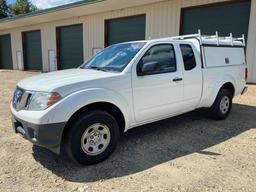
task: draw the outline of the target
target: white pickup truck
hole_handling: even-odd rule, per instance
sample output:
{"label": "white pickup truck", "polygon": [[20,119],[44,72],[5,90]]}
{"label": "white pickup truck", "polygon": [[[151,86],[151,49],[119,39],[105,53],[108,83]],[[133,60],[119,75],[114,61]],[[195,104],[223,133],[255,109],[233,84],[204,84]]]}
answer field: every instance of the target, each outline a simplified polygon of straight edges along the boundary
{"label": "white pickup truck", "polygon": [[245,54],[245,43],[244,38],[240,38],[212,36],[203,36],[199,34],[160,39],[122,43],[108,47],[77,69],[64,70],[40,75],[21,80],[18,84],[11,103],[13,126],[14,130],[36,145],[45,147],[59,154],[62,145],[70,158],[84,165],[92,164],[105,160],[113,151],[117,144],[120,134],[134,127],[181,114],[200,108],[209,108],[209,112],[214,119],[223,120],[228,116],[231,110],[233,97],[246,91],[247,72]]}

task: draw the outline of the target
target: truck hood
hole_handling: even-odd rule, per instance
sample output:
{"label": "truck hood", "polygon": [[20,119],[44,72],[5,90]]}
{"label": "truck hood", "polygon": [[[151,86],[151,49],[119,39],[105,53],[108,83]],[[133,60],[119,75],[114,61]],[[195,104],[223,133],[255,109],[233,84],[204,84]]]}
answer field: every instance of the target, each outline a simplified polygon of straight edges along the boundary
{"label": "truck hood", "polygon": [[70,70],[65,70],[47,73],[31,77],[21,80],[18,84],[19,87],[26,90],[35,91],[43,91],[50,92],[58,88],[79,83],[88,82],[92,80],[100,79],[105,78],[111,77],[117,75],[117,73],[106,72],[94,70],[86,69],[68,69]]}

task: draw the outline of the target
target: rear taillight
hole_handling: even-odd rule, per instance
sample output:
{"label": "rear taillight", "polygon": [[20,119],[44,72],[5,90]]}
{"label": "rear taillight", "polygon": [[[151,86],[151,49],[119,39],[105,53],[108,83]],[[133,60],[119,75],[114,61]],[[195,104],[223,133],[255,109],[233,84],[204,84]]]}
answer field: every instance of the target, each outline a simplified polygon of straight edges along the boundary
{"label": "rear taillight", "polygon": [[248,68],[246,66],[245,71],[245,79],[247,82],[248,76]]}

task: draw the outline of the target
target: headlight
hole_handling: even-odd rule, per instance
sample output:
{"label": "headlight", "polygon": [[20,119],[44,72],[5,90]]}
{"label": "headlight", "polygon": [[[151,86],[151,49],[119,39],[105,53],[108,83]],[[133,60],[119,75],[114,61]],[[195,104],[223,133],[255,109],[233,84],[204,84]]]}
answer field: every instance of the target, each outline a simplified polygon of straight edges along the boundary
{"label": "headlight", "polygon": [[33,92],[35,93],[32,93],[30,100],[28,104],[28,110],[35,111],[41,111],[46,109],[53,105],[61,99],[61,96],[57,93],[38,92]]}

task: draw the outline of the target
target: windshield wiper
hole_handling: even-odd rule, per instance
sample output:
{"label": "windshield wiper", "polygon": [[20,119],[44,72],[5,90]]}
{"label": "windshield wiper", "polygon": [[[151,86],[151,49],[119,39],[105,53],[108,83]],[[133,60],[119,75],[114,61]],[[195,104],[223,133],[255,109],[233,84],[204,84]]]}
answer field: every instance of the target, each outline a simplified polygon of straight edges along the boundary
{"label": "windshield wiper", "polygon": [[91,69],[100,71],[107,72],[107,70],[103,68],[94,66],[92,66],[85,69]]}

